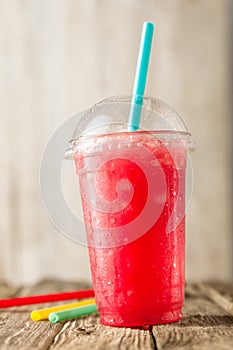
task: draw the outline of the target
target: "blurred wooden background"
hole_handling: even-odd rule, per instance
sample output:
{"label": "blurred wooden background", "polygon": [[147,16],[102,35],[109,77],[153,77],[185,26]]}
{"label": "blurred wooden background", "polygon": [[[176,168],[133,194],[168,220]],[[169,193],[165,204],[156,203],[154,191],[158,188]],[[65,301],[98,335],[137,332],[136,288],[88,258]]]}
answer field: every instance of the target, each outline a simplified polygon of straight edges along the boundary
{"label": "blurred wooden background", "polygon": [[232,7],[230,0],[52,0],[0,0],[0,167],[0,278],[15,283],[32,283],[43,277],[57,277],[69,279],[90,279],[90,274],[86,249],[70,241],[57,232],[47,217],[41,202],[39,184],[40,162],[43,150],[51,134],[67,118],[108,95],[131,94],[139,44],[142,22],[146,20],[155,22],[156,28],[146,92],[163,100],[172,106],[183,116],[197,143],[197,148],[193,158],[195,183],[192,201],[188,211],[187,234],[187,279],[232,279],[232,165],[231,124],[232,108],[230,92],[230,23]]}

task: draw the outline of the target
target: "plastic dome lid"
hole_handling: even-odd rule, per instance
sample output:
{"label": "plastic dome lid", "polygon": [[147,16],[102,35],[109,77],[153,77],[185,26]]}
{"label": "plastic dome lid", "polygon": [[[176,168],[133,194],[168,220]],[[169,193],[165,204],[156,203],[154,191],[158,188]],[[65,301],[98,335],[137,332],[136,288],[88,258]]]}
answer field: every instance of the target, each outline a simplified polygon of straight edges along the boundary
{"label": "plastic dome lid", "polygon": [[[78,123],[74,131],[73,136],[66,151],[66,157],[71,158],[78,148],[80,143],[87,142],[89,138],[94,136],[119,133],[128,131],[129,122],[128,120],[130,112],[132,96],[115,96],[102,100],[84,112],[84,114]],[[142,107],[138,106],[141,110],[140,126],[137,132],[147,131],[158,136],[159,138],[178,137],[186,144],[187,149],[194,150],[195,143],[183,120],[178,113],[164,102],[158,99],[150,97],[144,97]]]}

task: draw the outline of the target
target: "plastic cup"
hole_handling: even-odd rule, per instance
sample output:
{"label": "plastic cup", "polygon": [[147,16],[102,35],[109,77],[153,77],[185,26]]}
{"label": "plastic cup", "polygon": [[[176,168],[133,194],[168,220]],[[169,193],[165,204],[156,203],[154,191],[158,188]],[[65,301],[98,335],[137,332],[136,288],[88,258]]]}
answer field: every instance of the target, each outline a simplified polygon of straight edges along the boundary
{"label": "plastic cup", "polygon": [[151,98],[144,98],[141,114],[141,128],[135,132],[127,132],[131,97],[120,96],[104,100],[88,110],[76,129],[67,152],[74,157],[79,180],[92,276],[96,302],[102,324],[113,326],[141,327],[178,321],[182,318],[182,308],[184,300],[185,270],[185,222],[186,196],[186,171],[188,150],[193,149],[193,140],[184,123],[177,113],[161,101]]}

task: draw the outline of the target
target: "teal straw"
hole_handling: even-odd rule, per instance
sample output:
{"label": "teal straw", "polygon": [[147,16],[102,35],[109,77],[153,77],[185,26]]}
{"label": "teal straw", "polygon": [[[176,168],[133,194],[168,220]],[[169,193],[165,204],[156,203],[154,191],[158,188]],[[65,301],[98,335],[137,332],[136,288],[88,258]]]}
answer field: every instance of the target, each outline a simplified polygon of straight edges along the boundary
{"label": "teal straw", "polygon": [[142,103],[143,105],[143,99],[145,88],[148,69],[149,60],[150,56],[152,41],[154,29],[154,24],[149,22],[144,22],[142,31],[141,40],[138,58],[136,71],[134,83],[133,94],[129,118],[129,122],[128,131],[134,131],[138,130],[140,122]]}
{"label": "teal straw", "polygon": [[86,306],[78,307],[62,311],[51,313],[50,313],[49,317],[49,321],[53,323],[70,319],[74,319],[79,317],[95,313],[97,313],[97,309],[96,304],[92,304]]}

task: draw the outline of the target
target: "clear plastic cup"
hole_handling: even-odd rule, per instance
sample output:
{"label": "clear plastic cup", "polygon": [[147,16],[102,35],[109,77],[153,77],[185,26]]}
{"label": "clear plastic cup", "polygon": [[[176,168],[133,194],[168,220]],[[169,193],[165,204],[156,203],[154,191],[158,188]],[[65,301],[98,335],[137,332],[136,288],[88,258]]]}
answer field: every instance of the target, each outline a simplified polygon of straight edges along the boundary
{"label": "clear plastic cup", "polygon": [[104,100],[88,110],[78,125],[67,151],[67,155],[74,158],[79,181],[88,245],[93,284],[97,306],[103,324],[113,326],[141,327],[178,321],[182,316],[181,312],[184,299],[185,271],[185,230],[186,190],[186,172],[188,151],[194,148],[192,137],[180,116],[163,102],[153,98],[145,98],[142,106],[140,127],[138,131],[128,132],[128,120],[131,104],[131,96],[119,96]]}

